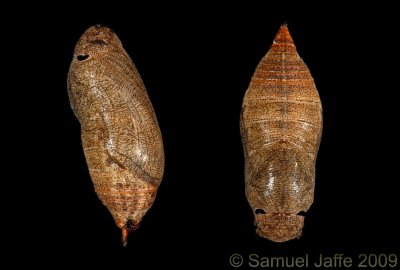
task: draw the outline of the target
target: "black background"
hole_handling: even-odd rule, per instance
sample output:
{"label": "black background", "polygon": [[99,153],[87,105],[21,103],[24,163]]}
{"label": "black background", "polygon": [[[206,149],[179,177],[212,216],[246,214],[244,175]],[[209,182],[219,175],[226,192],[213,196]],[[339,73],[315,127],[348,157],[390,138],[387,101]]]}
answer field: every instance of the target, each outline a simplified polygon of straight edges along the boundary
{"label": "black background", "polygon": [[[303,6],[286,4],[274,6],[250,5],[205,6],[108,3],[104,6],[84,6],[50,7],[51,12],[34,12],[22,18],[23,24],[5,29],[13,51],[4,54],[13,58],[10,77],[16,84],[12,101],[18,111],[27,111],[11,123],[24,131],[11,133],[23,146],[13,167],[17,189],[27,191],[10,220],[24,228],[16,230],[19,237],[11,251],[29,254],[39,253],[37,262],[45,262],[51,257],[61,263],[74,262],[83,256],[87,262],[124,264],[129,269],[164,269],[172,267],[231,269],[228,258],[235,252],[246,257],[253,252],[263,256],[296,256],[343,253],[356,261],[359,253],[399,253],[398,188],[397,127],[398,117],[396,98],[397,49],[395,20],[390,14],[392,7]],[[115,31],[140,72],[156,112],[164,142],[166,161],[165,174],[155,202],[143,220],[140,229],[130,235],[128,248],[124,249],[120,241],[120,231],[94,192],[81,147],[79,123],[70,109],[66,86],[66,79],[75,43],[87,28],[98,23],[108,26]],[[283,22],[287,22],[298,51],[314,77],[324,108],[324,130],[317,162],[315,200],[305,219],[304,235],[300,239],[284,243],[274,243],[256,236],[252,213],[244,194],[244,162],[239,130],[239,116],[242,99],[257,64],[268,50],[279,27]]]}

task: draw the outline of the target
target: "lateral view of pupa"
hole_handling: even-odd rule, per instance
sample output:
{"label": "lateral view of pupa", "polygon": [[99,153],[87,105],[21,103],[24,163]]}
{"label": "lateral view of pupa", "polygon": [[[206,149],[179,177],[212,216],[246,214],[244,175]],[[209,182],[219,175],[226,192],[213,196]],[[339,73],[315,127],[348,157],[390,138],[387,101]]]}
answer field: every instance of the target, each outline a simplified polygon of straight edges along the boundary
{"label": "lateral view of pupa", "polygon": [[84,154],[95,190],[102,203],[108,208],[118,227],[122,229],[122,244],[126,247],[128,233],[138,228],[140,222],[153,203],[163,175],[164,167],[164,153],[161,133],[158,124],[152,105],[138,71],[116,35],[113,31],[106,27],[98,25],[88,28],[77,42],[68,75],[68,92],[72,109],[81,124],[81,136]]}

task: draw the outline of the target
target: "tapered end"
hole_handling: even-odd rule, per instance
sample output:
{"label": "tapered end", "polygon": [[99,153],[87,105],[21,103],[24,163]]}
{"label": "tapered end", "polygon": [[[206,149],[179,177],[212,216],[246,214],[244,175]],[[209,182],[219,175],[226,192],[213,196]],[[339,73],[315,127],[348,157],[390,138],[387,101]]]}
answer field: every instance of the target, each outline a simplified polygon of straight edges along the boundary
{"label": "tapered end", "polygon": [[282,44],[293,45],[294,47],[294,43],[292,38],[289,32],[287,24],[282,24],[278,32],[275,37],[274,42],[274,44]]}
{"label": "tapered end", "polygon": [[122,230],[122,245],[125,247],[129,246],[128,245],[128,238],[129,230],[125,227],[123,227]]}
{"label": "tapered end", "polygon": [[127,247],[128,243],[128,236],[131,231],[135,231],[136,230],[141,226],[138,224],[133,223],[131,220],[128,220],[124,226],[122,228],[122,238],[121,236],[122,243],[124,247]]}
{"label": "tapered end", "polygon": [[127,239],[129,232],[129,230],[125,227],[123,227],[122,230],[122,243],[124,247],[127,247],[128,242]]}

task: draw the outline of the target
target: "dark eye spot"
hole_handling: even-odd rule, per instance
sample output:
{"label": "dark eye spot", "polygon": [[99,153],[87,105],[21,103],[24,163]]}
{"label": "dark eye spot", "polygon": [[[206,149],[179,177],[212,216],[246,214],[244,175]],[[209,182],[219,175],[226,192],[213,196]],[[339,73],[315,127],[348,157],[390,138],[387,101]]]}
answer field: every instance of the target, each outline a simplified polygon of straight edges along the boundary
{"label": "dark eye spot", "polygon": [[255,210],[255,214],[258,214],[256,215],[261,214],[266,214],[266,212],[262,209],[257,209]]}
{"label": "dark eye spot", "polygon": [[78,55],[77,58],[78,61],[82,61],[87,59],[88,57],[89,59],[89,55]]}
{"label": "dark eye spot", "polygon": [[300,216],[305,216],[306,214],[306,212],[304,211],[300,211],[300,212],[296,214]]}
{"label": "dark eye spot", "polygon": [[103,40],[98,39],[90,41],[91,44],[100,45],[105,46],[103,45],[108,45],[106,44],[108,43]]}

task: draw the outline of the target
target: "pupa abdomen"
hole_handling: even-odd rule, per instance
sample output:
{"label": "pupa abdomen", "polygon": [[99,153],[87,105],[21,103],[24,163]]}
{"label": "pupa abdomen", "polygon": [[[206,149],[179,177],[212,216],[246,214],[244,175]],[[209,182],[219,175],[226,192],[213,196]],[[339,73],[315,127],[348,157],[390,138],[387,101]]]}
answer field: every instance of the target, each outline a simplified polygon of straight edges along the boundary
{"label": "pupa abdomen", "polygon": [[161,134],[153,108],[139,74],[131,59],[123,48],[119,39],[110,29],[100,26],[94,26],[86,30],[76,45],[68,76],[68,90],[71,106],[81,125],[81,132],[82,144],[86,160],[96,193],[111,213],[116,223],[123,231],[123,241],[125,246],[128,232],[138,227],[141,220],[154,201],[158,187],[162,179],[164,167],[164,154]]}
{"label": "pupa abdomen", "polygon": [[254,212],[257,229],[257,233],[261,236],[276,242],[284,242],[301,236],[304,220],[304,214],[312,204],[314,196],[315,170],[316,158],[320,142],[322,130],[322,108],[319,96],[312,77],[307,67],[298,54],[295,46],[286,25],[282,25],[269,51],[262,59],[258,65],[243,100],[241,116],[241,132],[245,158],[245,172],[246,196]]}

